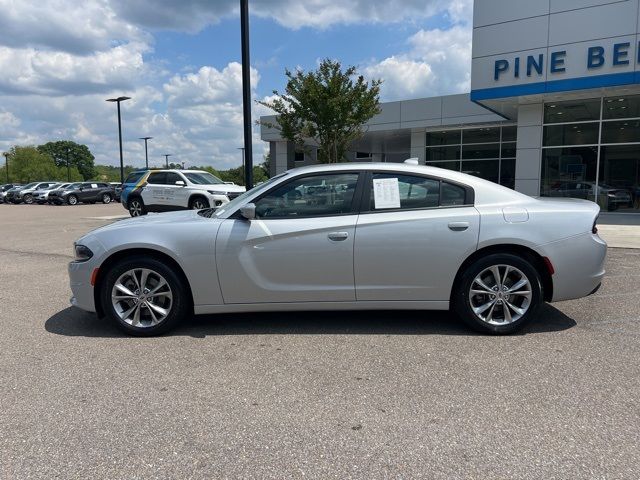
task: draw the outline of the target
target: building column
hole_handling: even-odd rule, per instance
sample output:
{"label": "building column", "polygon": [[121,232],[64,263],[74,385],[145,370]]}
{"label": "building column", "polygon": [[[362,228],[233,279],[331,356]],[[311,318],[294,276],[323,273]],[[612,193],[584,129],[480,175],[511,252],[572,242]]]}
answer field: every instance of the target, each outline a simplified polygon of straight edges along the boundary
{"label": "building column", "polygon": [[292,155],[292,146],[289,141],[283,140],[285,141],[278,141],[272,142],[272,148],[269,149],[272,153],[271,158],[274,165],[271,169],[274,175],[282,173],[286,171],[290,168],[289,163],[293,162]]}
{"label": "building column", "polygon": [[541,167],[543,119],[543,103],[535,104],[520,105],[518,109],[517,138],[516,168],[515,179],[515,190],[530,196],[538,196],[540,193],[540,183]]}
{"label": "building column", "polygon": [[420,164],[426,164],[426,132],[423,128],[422,130],[412,130],[411,135],[411,139],[410,152],[411,158],[418,158]]}

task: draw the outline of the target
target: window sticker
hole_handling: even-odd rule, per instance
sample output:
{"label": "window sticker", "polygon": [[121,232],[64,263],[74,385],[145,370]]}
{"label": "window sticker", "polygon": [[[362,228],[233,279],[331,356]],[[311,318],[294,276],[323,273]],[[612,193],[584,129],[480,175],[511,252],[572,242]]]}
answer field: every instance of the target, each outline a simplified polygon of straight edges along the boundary
{"label": "window sticker", "polygon": [[398,178],[384,178],[382,179],[373,179],[374,201],[374,205],[375,209],[379,209],[400,208],[400,196]]}

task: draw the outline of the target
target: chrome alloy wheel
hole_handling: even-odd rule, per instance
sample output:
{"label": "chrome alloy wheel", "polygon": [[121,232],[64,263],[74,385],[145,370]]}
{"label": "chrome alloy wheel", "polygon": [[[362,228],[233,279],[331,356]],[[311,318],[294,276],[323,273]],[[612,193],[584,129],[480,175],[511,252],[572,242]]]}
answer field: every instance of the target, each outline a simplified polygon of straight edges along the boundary
{"label": "chrome alloy wheel", "polygon": [[172,291],[167,281],[159,274],[152,270],[144,268],[135,268],[124,273],[118,278],[111,291],[112,304],[115,312],[122,321],[134,327],[146,328],[155,326],[164,321],[171,311],[173,300]]}
{"label": "chrome alloy wheel", "polygon": [[135,199],[130,202],[129,209],[130,213],[132,217],[141,216],[142,214],[142,206],[140,201],[136,199]]}
{"label": "chrome alloy wheel", "polygon": [[531,305],[532,293],[530,281],[522,271],[510,265],[494,265],[483,270],[472,282],[469,294],[469,301],[471,308],[478,319],[490,325],[504,325],[514,323],[524,316]]}
{"label": "chrome alloy wheel", "polygon": [[192,208],[195,210],[201,210],[207,208],[208,208],[208,204],[205,204],[205,201],[199,198],[198,198],[194,200],[192,204]]}

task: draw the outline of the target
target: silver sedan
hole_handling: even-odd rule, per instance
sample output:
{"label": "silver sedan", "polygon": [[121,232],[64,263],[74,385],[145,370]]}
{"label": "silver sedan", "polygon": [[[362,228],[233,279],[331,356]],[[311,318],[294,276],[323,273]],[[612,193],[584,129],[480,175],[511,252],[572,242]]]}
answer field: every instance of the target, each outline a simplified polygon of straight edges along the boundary
{"label": "silver sedan", "polygon": [[234,312],[383,309],[414,310],[453,310],[461,319],[479,331],[496,334],[513,333],[534,318],[540,303],[580,298],[596,291],[604,275],[606,244],[597,234],[598,205],[584,200],[532,198],[476,177],[437,168],[413,165],[368,163],[307,167],[288,171],[249,191],[219,209],[168,213],[120,221],[90,232],[75,243],[76,258],[69,266],[73,305],[107,318],[132,335],[155,335],[166,332],[191,315]]}

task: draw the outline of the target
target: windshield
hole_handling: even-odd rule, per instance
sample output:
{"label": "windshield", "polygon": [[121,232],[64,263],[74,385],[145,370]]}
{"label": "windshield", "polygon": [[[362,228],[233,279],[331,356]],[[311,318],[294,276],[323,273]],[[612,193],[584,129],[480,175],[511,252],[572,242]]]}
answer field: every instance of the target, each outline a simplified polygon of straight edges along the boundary
{"label": "windshield", "polygon": [[50,190],[55,189],[61,186],[63,184],[58,183],[56,184],[50,185],[47,187],[41,187],[44,189]]}
{"label": "windshield", "polygon": [[182,172],[191,183],[199,185],[221,184],[225,183],[222,180],[209,173],[205,172],[183,172]]}
{"label": "windshield", "polygon": [[74,183],[70,185],[65,189],[70,190],[77,190],[81,185],[81,183]]}
{"label": "windshield", "polygon": [[256,194],[261,192],[268,188],[277,180],[285,176],[289,172],[285,172],[274,177],[262,184],[242,194],[220,208],[213,213],[213,217],[219,217],[224,213],[231,210],[235,209],[236,206],[242,203],[248,196]]}
{"label": "windshield", "polygon": [[25,186],[24,189],[27,189],[35,187],[37,184],[38,186],[38,182],[32,182],[34,183],[30,183]]}

